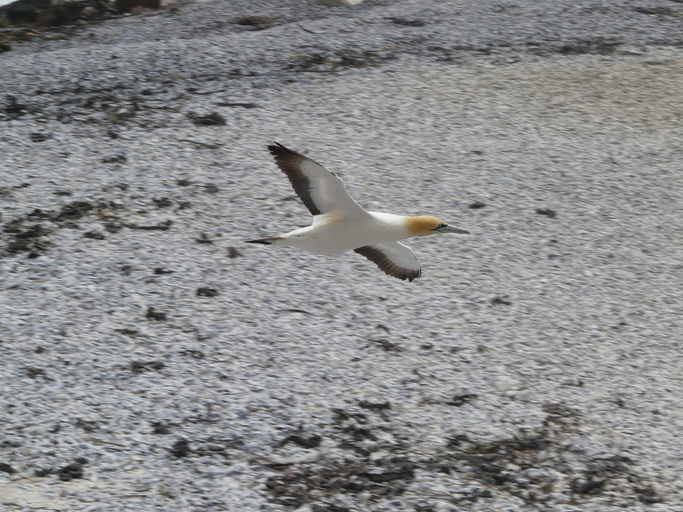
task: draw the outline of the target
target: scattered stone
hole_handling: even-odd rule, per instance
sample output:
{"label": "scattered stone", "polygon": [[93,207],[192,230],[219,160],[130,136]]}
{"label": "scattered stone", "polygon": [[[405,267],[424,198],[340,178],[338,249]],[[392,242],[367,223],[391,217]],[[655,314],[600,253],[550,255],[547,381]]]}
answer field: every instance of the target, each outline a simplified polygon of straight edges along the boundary
{"label": "scattered stone", "polygon": [[218,193],[220,189],[219,188],[219,187],[212,183],[205,183],[203,186],[206,193],[213,194]]}
{"label": "scattered stone", "polygon": [[557,215],[556,211],[553,210],[548,208],[535,208],[535,213],[546,216],[550,218],[555,218]]}
{"label": "scattered stone", "polygon": [[38,377],[46,377],[46,373],[44,369],[39,368],[35,367],[25,367],[24,369],[28,377],[34,379]]}
{"label": "scattered stone", "polygon": [[217,106],[226,107],[240,107],[248,109],[260,108],[259,104],[248,102],[232,102],[220,101],[213,103]]}
{"label": "scattered stone", "polygon": [[191,452],[190,448],[189,443],[186,439],[180,437],[173,445],[169,450],[172,455],[177,458],[183,458],[188,456]]}
{"label": "scattered stone", "polygon": [[228,257],[232,259],[243,256],[242,255],[242,254],[237,248],[233,247],[228,247],[227,252],[228,250]]}
{"label": "scattered stone", "polygon": [[103,240],[106,238],[104,234],[98,231],[89,231],[83,234],[84,238],[86,238],[98,240]]}
{"label": "scattered stone", "polygon": [[666,6],[637,6],[633,8],[634,11],[642,14],[653,15],[674,16],[678,14],[676,10],[670,7]]}
{"label": "scattered stone", "polygon": [[296,434],[287,436],[283,441],[281,441],[280,445],[283,446],[289,443],[292,443],[303,448],[310,449],[316,448],[320,445],[322,441],[322,437],[320,435],[314,434],[307,436]]}
{"label": "scattered stone", "polygon": [[57,475],[61,481],[70,481],[75,479],[79,479],[83,478],[84,474],[83,467],[87,462],[86,460],[81,458],[72,463],[57,470]]}
{"label": "scattered stone", "polygon": [[399,17],[389,17],[388,20],[397,25],[409,27],[422,27],[426,25],[425,21],[417,19],[410,19]]}
{"label": "scattered stone", "polygon": [[158,321],[163,321],[167,320],[167,315],[166,313],[157,311],[155,308],[150,306],[147,310],[145,317],[148,319]]}
{"label": "scattered stone", "polygon": [[196,290],[196,295],[200,297],[215,297],[219,295],[219,293],[217,289],[206,287],[201,287]]}
{"label": "scattered stone", "polygon": [[483,208],[487,206],[484,202],[478,201],[476,201],[468,205],[468,208],[473,209],[479,209]]}
{"label": "scattered stone", "polygon": [[510,305],[513,303],[505,298],[508,296],[496,296],[491,299],[490,300],[490,304],[493,305]]}
{"label": "scattered stone", "polygon": [[391,404],[389,401],[383,402],[371,402],[363,400],[358,401],[358,406],[365,409],[376,411],[380,411],[387,410],[391,409]]}
{"label": "scattered stone", "polygon": [[18,102],[15,96],[11,95],[6,95],[6,99],[7,103],[3,110],[7,114],[13,119],[20,117],[27,112],[27,106],[24,104]]}
{"label": "scattered stone", "polygon": [[155,225],[140,225],[129,223],[123,225],[130,229],[138,230],[151,231],[165,231],[169,230],[173,223],[171,220],[167,220]]}
{"label": "scattered stone", "polygon": [[159,9],[161,6],[161,0],[115,0],[114,5],[115,9],[120,13],[131,12],[135,11],[139,8],[148,9]]}
{"label": "scattered stone", "polygon": [[177,185],[183,187],[189,186],[193,184],[191,183],[194,183],[187,179],[178,179],[176,182]]}
{"label": "scattered stone", "polygon": [[131,361],[130,366],[130,370],[134,373],[142,373],[147,371],[160,370],[164,368],[165,364],[161,361]]}
{"label": "scattered stone", "polygon": [[165,422],[159,421],[157,421],[152,423],[152,433],[160,435],[167,435],[171,432],[169,424]]}
{"label": "scattered stone", "polygon": [[43,142],[49,139],[50,135],[45,133],[39,132],[32,132],[30,135],[30,139],[31,141],[36,143]]}
{"label": "scattered stone", "polygon": [[0,472],[3,472],[8,474],[12,474],[16,473],[16,470],[10,465],[9,464],[0,462]]}
{"label": "scattered stone", "polygon": [[478,398],[478,394],[462,394],[453,396],[450,400],[446,402],[447,405],[451,405],[457,407],[464,405],[469,403],[475,399]]}
{"label": "scattered stone", "polygon": [[86,201],[74,201],[63,206],[59,212],[54,218],[55,221],[59,222],[67,220],[76,220],[80,219],[91,212],[95,207],[94,205]]}
{"label": "scattered stone", "polygon": [[127,162],[127,158],[126,155],[122,154],[119,153],[102,158],[101,162],[104,163],[123,163]]}
{"label": "scattered stone", "polygon": [[270,16],[254,15],[249,15],[247,16],[243,16],[235,19],[233,23],[241,26],[250,27],[251,30],[263,30],[271,27],[275,25],[279,18]]}
{"label": "scattered stone", "polygon": [[153,201],[155,205],[159,208],[164,208],[169,207],[173,205],[173,203],[170,199],[166,197],[163,197],[158,199],[153,197]]}
{"label": "scattered stone", "polygon": [[202,244],[213,244],[213,242],[208,236],[206,233],[202,232],[199,237],[200,238],[195,239],[196,242]]}
{"label": "scattered stone", "polygon": [[223,126],[227,124],[225,117],[218,113],[214,112],[208,114],[202,115],[190,112],[186,116],[197,126]]}
{"label": "scattered stone", "polygon": [[154,274],[157,275],[161,275],[170,274],[174,273],[174,271],[165,269],[166,268],[160,267],[156,267],[154,270]]}

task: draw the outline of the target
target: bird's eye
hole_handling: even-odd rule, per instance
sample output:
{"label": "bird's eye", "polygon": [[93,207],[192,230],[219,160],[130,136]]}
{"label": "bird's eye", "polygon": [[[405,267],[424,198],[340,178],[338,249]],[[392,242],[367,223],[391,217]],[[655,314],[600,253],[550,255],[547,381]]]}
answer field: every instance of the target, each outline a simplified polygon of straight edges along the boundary
{"label": "bird's eye", "polygon": [[447,224],[443,223],[441,223],[434,229],[439,230],[447,227]]}

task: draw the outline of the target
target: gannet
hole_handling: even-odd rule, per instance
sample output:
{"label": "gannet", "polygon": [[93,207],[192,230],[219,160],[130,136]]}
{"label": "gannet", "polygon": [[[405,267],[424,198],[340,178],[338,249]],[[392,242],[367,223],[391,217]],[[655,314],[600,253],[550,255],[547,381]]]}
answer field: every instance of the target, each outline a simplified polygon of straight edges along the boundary
{"label": "gannet", "polygon": [[317,162],[276,142],[268,147],[278,166],[288,178],[294,190],[313,216],[312,225],[275,236],[246,241],[250,243],[293,247],[324,255],[333,256],[352,250],[373,262],[385,273],[398,279],[412,281],[421,276],[421,265],[411,249],[398,241],[415,236],[442,233],[469,234],[466,230],[451,227],[438,217],[424,215],[416,216],[406,216],[365,210],[348,194],[341,180]]}

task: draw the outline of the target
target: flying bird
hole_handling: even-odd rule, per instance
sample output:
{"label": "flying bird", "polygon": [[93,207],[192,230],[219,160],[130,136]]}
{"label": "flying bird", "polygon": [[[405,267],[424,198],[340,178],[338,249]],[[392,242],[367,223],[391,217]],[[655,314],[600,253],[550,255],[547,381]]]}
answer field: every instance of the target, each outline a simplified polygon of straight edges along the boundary
{"label": "flying bird", "polygon": [[411,249],[398,241],[414,236],[447,233],[469,234],[468,231],[449,226],[440,218],[432,216],[406,216],[365,210],[349,195],[340,179],[317,162],[276,142],[268,147],[278,166],[288,178],[294,190],[313,216],[313,225],[271,237],[248,241],[248,243],[295,247],[314,253],[333,256],[352,250],[373,262],[385,273],[399,279],[411,281],[421,276],[421,265]]}

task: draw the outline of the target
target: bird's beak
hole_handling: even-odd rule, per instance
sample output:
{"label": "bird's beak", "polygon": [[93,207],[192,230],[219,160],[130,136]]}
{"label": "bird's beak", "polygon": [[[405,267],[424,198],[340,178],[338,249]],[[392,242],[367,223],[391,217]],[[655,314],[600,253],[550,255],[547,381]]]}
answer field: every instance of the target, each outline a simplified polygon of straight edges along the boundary
{"label": "bird's beak", "polygon": [[446,226],[442,231],[442,232],[447,233],[466,234],[470,234],[470,232],[466,230],[461,229],[450,226]]}

